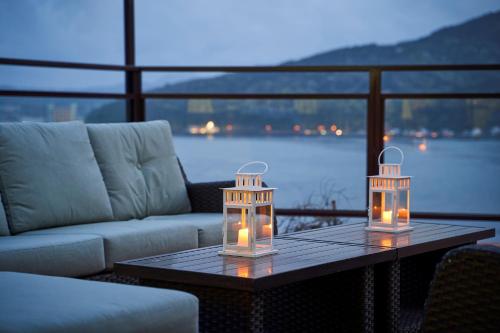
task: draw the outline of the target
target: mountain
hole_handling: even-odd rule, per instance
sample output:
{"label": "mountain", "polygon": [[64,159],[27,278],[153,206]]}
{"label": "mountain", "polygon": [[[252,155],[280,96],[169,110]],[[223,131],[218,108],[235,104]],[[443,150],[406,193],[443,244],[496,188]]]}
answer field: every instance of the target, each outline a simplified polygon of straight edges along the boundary
{"label": "mountain", "polygon": [[500,63],[500,12],[494,12],[471,20],[459,25],[443,28],[436,31],[428,36],[412,41],[403,42],[392,45],[381,46],[373,44],[329,51],[293,62],[289,62],[284,65],[352,65],[369,64],[373,65],[388,64],[455,64]]}
{"label": "mountain", "polygon": [[[282,63],[281,66],[307,65],[324,65],[439,64],[500,64],[500,12],[493,12],[458,25],[443,28],[425,37],[392,45],[380,45],[372,44],[338,49],[310,56],[299,60]],[[215,100],[201,101],[197,104],[189,101],[155,100],[147,102],[148,119],[169,119],[176,131],[186,131],[188,126],[211,119],[223,123],[239,124],[243,128],[247,122],[254,122],[260,129],[262,124],[272,123],[274,127],[289,129],[298,122],[315,127],[314,123],[342,120],[354,129],[364,127],[364,113],[367,105],[360,101],[313,101],[301,103],[292,100],[256,101],[245,100],[241,101]],[[151,91],[164,92],[247,93],[285,93],[368,92],[368,77],[365,73],[251,73],[247,74],[229,74],[211,78],[198,79],[172,84],[167,84]],[[500,73],[484,72],[410,72],[398,73],[390,72],[383,75],[383,91],[389,92],[500,92]],[[450,110],[462,109],[466,112],[471,109],[464,100],[448,102],[438,101],[406,104],[406,119],[408,119],[408,110],[437,109],[445,115],[421,117],[430,120],[410,125],[430,127],[435,120],[450,121]],[[117,104],[113,107],[107,106],[88,115],[88,121],[113,121],[111,109],[121,107]],[[451,115],[455,123],[451,126],[458,130],[476,125],[469,115]],[[395,125],[403,125],[399,115],[404,103],[392,100],[388,107],[396,110],[396,117],[391,121]],[[496,123],[500,121],[497,113],[489,118]],[[498,104],[490,105],[484,108],[495,110]],[[390,109],[387,117],[391,117]],[[471,121],[466,122],[464,116]]]}

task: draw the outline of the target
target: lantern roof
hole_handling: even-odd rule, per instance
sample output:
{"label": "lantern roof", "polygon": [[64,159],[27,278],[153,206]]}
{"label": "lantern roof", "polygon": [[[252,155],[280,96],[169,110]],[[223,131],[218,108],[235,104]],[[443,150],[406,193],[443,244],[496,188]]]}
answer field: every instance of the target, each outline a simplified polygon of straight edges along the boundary
{"label": "lantern roof", "polygon": [[276,188],[267,187],[257,186],[235,186],[237,187],[221,188],[223,190],[241,191],[254,192],[267,191],[271,190],[272,191],[278,189]]}
{"label": "lantern roof", "polygon": [[378,175],[375,175],[371,176],[366,177],[372,179],[372,178],[385,179],[406,179],[413,178],[410,176],[392,176]]}

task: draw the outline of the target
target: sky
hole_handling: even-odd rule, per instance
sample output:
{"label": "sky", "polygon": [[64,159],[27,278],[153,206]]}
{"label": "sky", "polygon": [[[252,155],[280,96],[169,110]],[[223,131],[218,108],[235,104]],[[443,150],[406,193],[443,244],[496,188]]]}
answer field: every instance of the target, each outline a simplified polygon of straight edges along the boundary
{"label": "sky", "polygon": [[[389,44],[422,37],[440,28],[460,23],[474,17],[500,9],[500,0],[383,0],[373,1],[349,0],[257,0],[247,1],[225,0],[136,0],[136,35],[137,63],[141,65],[258,65],[275,64],[304,57],[336,48],[370,43]],[[122,64],[123,60],[123,0],[0,0],[0,57],[26,58],[83,62]],[[115,89],[109,87],[122,86],[123,75],[119,73],[107,73],[91,71],[54,70],[0,66],[0,85],[19,88],[56,89]],[[144,79],[148,85],[155,85],[165,80],[165,74],[151,74]]]}

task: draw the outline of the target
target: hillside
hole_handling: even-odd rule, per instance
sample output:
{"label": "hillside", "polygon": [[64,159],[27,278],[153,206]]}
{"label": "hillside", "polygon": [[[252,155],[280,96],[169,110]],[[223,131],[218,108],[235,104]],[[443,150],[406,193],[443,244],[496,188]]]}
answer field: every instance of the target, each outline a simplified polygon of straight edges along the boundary
{"label": "hillside", "polygon": [[[299,65],[368,65],[391,64],[473,64],[500,63],[500,12],[495,12],[471,20],[459,25],[443,28],[425,37],[392,45],[378,45],[372,44],[333,50],[294,61],[283,63],[282,66]],[[147,103],[148,119],[164,118],[169,119],[177,131],[184,131],[190,123],[200,123],[210,118],[223,122],[244,123],[251,119],[258,125],[270,122],[285,128],[298,121],[310,123],[340,119],[348,122],[353,128],[363,128],[365,104],[356,101],[318,102],[313,112],[309,112],[309,116],[297,115],[297,103],[292,101],[207,101],[210,105],[208,114],[201,112],[188,113],[188,101],[153,100]],[[259,73],[257,74],[229,74],[207,79],[197,79],[175,84],[168,84],[153,90],[163,92],[268,93],[314,92],[318,93],[333,92],[366,92],[369,88],[366,74],[336,73]],[[424,72],[422,73],[389,73],[383,76],[383,90],[389,92],[457,92],[461,91],[474,92],[487,92],[500,91],[500,73],[439,72],[435,73]],[[117,104],[107,106],[89,115],[88,121],[107,121],[114,120],[108,116],[117,113],[109,111],[122,106]],[[457,101],[444,106],[442,102],[424,103],[428,108],[449,109],[464,108],[465,101]],[[465,124],[463,119],[457,119],[453,127],[472,126],[476,124]],[[396,102],[391,105],[397,110],[403,106]],[[424,122],[417,125],[427,127],[431,125]],[[493,115],[494,122],[499,121],[498,115]]]}

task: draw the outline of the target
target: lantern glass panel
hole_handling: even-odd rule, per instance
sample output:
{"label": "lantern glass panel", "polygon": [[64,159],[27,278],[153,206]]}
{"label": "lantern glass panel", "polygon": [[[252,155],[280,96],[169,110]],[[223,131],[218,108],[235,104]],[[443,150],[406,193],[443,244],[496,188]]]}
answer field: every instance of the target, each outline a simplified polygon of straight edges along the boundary
{"label": "lantern glass panel", "polygon": [[377,223],[388,224],[392,224],[393,216],[394,200],[394,196],[393,192],[379,191],[381,192],[372,192],[372,218],[373,222]]}
{"label": "lantern glass panel", "polygon": [[399,192],[399,202],[397,215],[398,219],[398,225],[400,226],[404,226],[409,224],[409,190],[403,190]]}
{"label": "lantern glass panel", "polygon": [[273,231],[272,218],[272,205],[266,205],[264,206],[258,206],[254,209],[256,209],[256,247],[259,249],[273,246],[272,245],[272,235]]}
{"label": "lantern glass panel", "polygon": [[250,244],[249,219],[249,209],[243,208],[227,208],[227,218],[226,216],[227,226],[226,230],[227,234],[227,247],[249,248]]}

